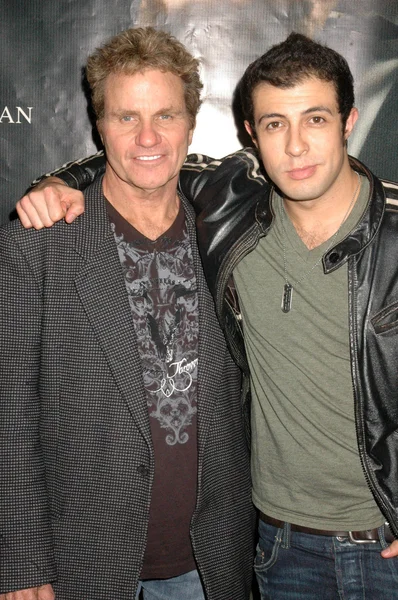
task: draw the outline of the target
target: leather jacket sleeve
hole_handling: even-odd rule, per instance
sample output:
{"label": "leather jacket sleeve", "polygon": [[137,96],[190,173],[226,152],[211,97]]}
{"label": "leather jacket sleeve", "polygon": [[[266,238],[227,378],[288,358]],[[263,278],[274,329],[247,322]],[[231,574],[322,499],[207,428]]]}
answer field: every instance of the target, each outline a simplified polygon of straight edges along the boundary
{"label": "leather jacket sleeve", "polygon": [[[32,182],[31,187],[33,187],[46,177],[55,176],[63,180],[68,186],[82,191],[92,183],[96,177],[103,174],[105,170],[105,159],[104,152],[101,151],[96,154],[85,158],[69,162],[51,172],[44,174]],[[179,189],[188,200],[193,201],[200,192],[207,181],[210,175],[219,165],[221,161],[199,154],[192,154],[188,156],[182,168],[180,178]]]}
{"label": "leather jacket sleeve", "polygon": [[[197,214],[205,207],[207,195],[200,194],[206,184],[217,181],[217,170],[222,164],[236,161],[241,162],[243,158],[245,164],[247,160],[251,167],[252,155],[250,148],[230,155],[222,159],[216,159],[200,154],[189,154],[180,172],[179,185],[179,190],[188,200],[194,204]],[[55,176],[63,180],[68,186],[82,190],[92,183],[96,177],[103,174],[105,170],[105,153],[101,151],[88,157],[67,163],[61,167],[36,179],[31,185],[32,188],[44,178],[50,176]],[[220,169],[220,177],[225,178],[225,169]]]}
{"label": "leather jacket sleeve", "polygon": [[223,159],[217,160],[207,156],[199,154],[190,154],[183,165],[180,173],[179,182],[179,190],[188,200],[194,204],[196,212],[199,213],[203,206],[201,206],[201,202],[195,202],[203,188],[209,181],[210,177],[221,163]]}
{"label": "leather jacket sleeve", "polygon": [[96,154],[88,157],[67,163],[61,167],[49,173],[43,175],[32,182],[31,187],[33,187],[46,177],[53,176],[60,178],[70,187],[77,189],[83,190],[91,184],[97,176],[102,175],[105,170],[105,157],[103,151],[101,151]]}

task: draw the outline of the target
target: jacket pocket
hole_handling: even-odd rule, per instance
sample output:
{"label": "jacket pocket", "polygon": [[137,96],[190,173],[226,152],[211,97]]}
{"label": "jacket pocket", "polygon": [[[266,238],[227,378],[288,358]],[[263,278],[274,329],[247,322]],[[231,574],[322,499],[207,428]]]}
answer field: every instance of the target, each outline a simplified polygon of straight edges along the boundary
{"label": "jacket pocket", "polygon": [[385,308],[372,318],[371,320],[374,330],[376,334],[381,334],[395,330],[398,332],[398,302],[394,302],[394,303]]}

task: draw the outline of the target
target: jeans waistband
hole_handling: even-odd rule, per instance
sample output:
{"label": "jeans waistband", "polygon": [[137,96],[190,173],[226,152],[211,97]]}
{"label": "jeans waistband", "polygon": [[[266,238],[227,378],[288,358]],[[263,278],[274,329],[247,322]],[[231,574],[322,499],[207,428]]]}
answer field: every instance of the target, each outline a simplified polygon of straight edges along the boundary
{"label": "jeans waistband", "polygon": [[[343,538],[349,538],[354,543],[373,543],[379,541],[379,528],[375,528],[361,531],[350,531],[324,530],[306,527],[294,524],[290,524],[291,531],[315,535],[327,536]],[[285,522],[266,515],[260,511],[258,511],[259,517],[262,521],[279,529],[283,529]],[[384,525],[384,536],[387,543],[392,543],[395,538],[386,522]]]}

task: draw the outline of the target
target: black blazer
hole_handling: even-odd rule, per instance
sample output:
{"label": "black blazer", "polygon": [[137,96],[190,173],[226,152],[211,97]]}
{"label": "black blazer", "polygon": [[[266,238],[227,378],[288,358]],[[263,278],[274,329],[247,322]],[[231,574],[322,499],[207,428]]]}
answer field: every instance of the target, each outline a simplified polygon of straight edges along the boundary
{"label": "black blazer", "polygon": [[[149,420],[136,337],[116,245],[106,213],[100,179],[86,190],[86,212],[72,224],[58,222],[54,227],[38,232],[23,229],[18,221],[0,228],[0,465],[0,592],[53,582],[57,600],[133,600],[144,554],[154,466]],[[197,502],[191,525],[191,536],[195,557],[209,600],[246,600],[249,596],[252,574],[254,515],[251,499],[249,459],[242,420],[240,398],[240,374],[230,356],[214,312],[213,301],[206,286],[197,249],[193,210],[183,199],[191,239],[199,291],[198,452],[198,483]]]}

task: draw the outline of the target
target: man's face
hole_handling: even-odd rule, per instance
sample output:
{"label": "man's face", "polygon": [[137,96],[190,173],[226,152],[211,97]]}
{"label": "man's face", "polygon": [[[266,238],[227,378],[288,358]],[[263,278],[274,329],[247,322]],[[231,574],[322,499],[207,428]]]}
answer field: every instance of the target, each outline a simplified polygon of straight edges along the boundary
{"label": "man's face", "polygon": [[[298,201],[304,201],[333,198],[335,194],[344,191],[345,184],[350,176],[350,171],[345,143],[351,132],[357,118],[357,109],[352,109],[347,121],[344,134],[335,91],[333,83],[310,78],[300,84],[289,89],[278,88],[266,83],[259,84],[253,91],[254,116],[257,138],[253,140],[259,150],[267,173],[286,198]],[[245,122],[247,130],[251,134],[250,126]]]}
{"label": "man's face", "polygon": [[97,124],[106,151],[108,184],[117,184],[143,197],[175,188],[181,167],[186,157],[193,131],[185,105],[183,83],[179,77],[169,72],[164,73],[158,70],[149,70],[134,75],[112,74],[105,80],[104,109],[104,118]]}

